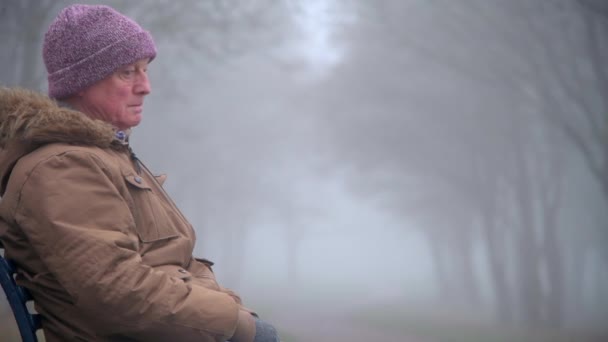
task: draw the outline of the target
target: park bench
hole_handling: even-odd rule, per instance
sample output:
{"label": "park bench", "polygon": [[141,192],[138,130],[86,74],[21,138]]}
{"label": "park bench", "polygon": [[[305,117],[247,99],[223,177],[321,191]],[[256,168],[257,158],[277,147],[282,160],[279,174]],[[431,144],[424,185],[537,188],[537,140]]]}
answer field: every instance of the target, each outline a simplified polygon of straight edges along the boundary
{"label": "park bench", "polygon": [[[14,262],[6,259],[0,253],[0,282],[17,323],[20,334],[23,342],[38,342],[36,331],[42,328],[41,323],[40,315],[35,313],[31,313],[27,306],[27,302],[32,301],[32,297],[26,288],[17,285],[15,281],[16,269]],[[2,248],[0,243],[0,249]]]}

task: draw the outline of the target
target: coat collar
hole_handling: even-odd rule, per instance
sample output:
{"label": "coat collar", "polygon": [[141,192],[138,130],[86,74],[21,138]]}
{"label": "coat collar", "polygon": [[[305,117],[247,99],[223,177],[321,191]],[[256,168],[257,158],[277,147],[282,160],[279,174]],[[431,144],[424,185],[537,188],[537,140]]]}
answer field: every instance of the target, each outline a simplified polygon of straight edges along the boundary
{"label": "coat collar", "polygon": [[120,148],[125,145],[116,139],[114,130],[111,125],[100,120],[91,119],[83,113],[67,107],[63,107],[45,95],[24,89],[14,88],[0,88],[0,193],[3,192],[5,182],[16,161],[24,155],[43,145],[53,143],[64,143],[77,145],[96,146],[102,148]]}

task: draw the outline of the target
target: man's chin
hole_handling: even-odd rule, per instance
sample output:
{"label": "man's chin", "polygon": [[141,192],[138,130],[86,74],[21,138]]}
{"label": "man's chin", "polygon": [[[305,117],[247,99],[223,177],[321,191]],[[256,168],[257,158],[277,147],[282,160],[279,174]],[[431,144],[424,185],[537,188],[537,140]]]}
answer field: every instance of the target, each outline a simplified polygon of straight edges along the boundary
{"label": "man's chin", "polygon": [[133,119],[130,123],[130,127],[134,127],[140,124],[143,118],[142,114],[136,114],[133,118]]}

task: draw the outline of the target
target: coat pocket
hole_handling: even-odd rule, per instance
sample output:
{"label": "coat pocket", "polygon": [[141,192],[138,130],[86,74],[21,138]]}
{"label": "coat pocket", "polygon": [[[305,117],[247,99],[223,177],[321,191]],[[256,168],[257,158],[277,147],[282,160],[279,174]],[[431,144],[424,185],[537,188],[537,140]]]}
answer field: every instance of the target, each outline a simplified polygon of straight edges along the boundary
{"label": "coat pocket", "polygon": [[221,289],[219,285],[211,268],[212,263],[205,259],[196,259],[191,261],[188,270],[193,276],[192,282],[200,286],[218,291]]}
{"label": "coat pocket", "polygon": [[132,212],[135,220],[137,233],[141,242],[148,243],[171,238],[178,236],[178,232],[176,231],[168,217],[165,206],[163,206],[160,199],[152,190],[144,178],[137,175],[126,175],[124,177],[133,200],[133,205]]}
{"label": "coat pocket", "polygon": [[204,264],[213,272],[212,267],[215,263],[205,258],[194,258],[195,260],[200,262]]}

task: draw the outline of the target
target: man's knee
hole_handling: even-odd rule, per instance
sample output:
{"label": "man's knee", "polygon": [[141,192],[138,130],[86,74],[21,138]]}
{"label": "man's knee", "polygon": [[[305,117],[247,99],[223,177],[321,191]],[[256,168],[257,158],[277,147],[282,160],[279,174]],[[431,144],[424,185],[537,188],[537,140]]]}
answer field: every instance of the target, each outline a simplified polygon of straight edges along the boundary
{"label": "man's knee", "polygon": [[255,337],[254,342],[280,342],[280,340],[277,331],[274,326],[260,319],[256,319],[256,333]]}

